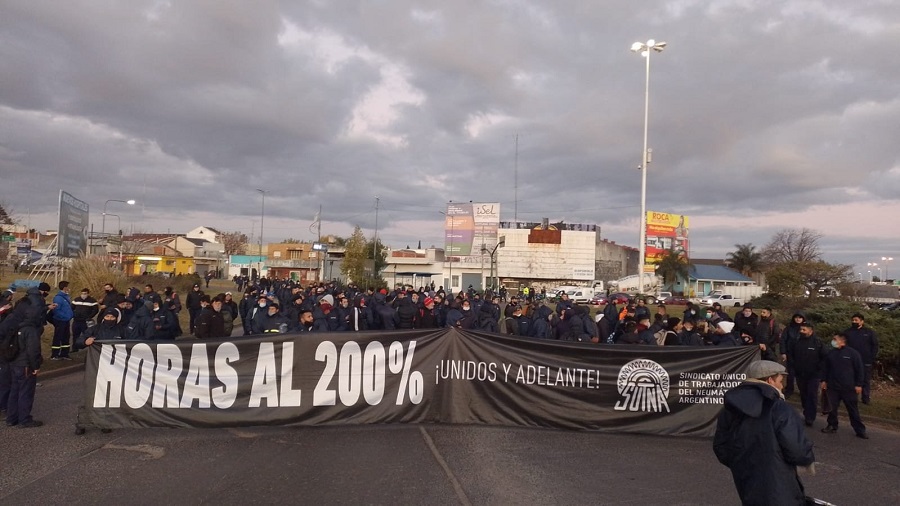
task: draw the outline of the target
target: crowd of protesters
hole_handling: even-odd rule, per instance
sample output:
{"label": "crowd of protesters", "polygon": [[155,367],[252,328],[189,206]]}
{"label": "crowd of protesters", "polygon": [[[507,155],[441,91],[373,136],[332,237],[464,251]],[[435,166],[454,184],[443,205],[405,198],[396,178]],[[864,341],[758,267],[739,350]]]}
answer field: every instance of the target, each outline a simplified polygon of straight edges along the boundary
{"label": "crowd of protesters", "polygon": [[[518,294],[480,292],[471,287],[452,296],[441,287],[397,285],[392,290],[360,288],[354,284],[314,283],[303,286],[293,280],[233,278],[241,297],[238,303],[230,291],[209,296],[195,283],[183,302],[170,286],[160,293],[151,285],[119,291],[109,283],[98,301],[85,287],[74,300],[69,294],[69,282],[62,281],[51,305],[44,302],[51,289],[45,282],[33,288],[12,308],[13,290],[4,291],[0,303],[0,337],[17,332],[18,355],[10,359],[0,358],[0,408],[7,412],[7,425],[31,426],[30,414],[20,415],[17,406],[30,413],[27,397],[33,398],[33,380],[41,366],[40,338],[45,324],[53,323],[54,329],[50,360],[69,360],[69,354],[101,340],[122,339],[155,341],[172,340],[185,334],[201,339],[286,333],[455,328],[487,332],[502,332],[522,337],[591,343],[666,346],[758,346],[761,359],[785,363],[788,375],[784,393],[789,396],[797,384],[808,426],[815,419],[817,392],[824,387],[836,413],[828,418],[828,433],[837,429],[836,404],[845,402],[856,434],[865,437],[865,428],[860,421],[853,395],[861,395],[863,403],[869,402],[872,365],[878,352],[878,340],[859,314],[854,315],[851,328],[835,337],[833,351],[829,353],[802,314],[796,314],[785,327],[776,322],[771,308],[760,308],[758,314],[748,303],[732,318],[718,303],[706,308],[691,304],[672,313],[663,303],[652,308],[640,297],[620,307],[611,303],[592,317],[589,307],[575,304],[563,293],[552,308],[534,289]],[[178,315],[186,307],[189,314],[188,329],[182,329]],[[10,388],[26,400],[18,404],[8,401]],[[844,360],[833,360],[840,353]]]}

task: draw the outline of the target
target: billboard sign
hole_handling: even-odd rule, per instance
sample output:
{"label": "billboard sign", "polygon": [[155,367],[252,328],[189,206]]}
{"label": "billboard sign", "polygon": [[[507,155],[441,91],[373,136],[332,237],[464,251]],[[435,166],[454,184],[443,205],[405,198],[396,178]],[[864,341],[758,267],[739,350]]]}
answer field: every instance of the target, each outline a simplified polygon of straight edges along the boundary
{"label": "billboard sign", "polygon": [[689,220],[688,216],[654,211],[648,211],[646,219],[646,239],[645,272],[655,272],[655,266],[668,251],[678,252],[681,257],[686,259],[689,251],[689,242],[688,238]]}
{"label": "billboard sign", "polygon": [[77,199],[66,192],[60,191],[58,239],[57,255],[61,257],[76,258],[86,254],[87,248],[87,234],[89,219],[89,207],[87,203]]}
{"label": "billboard sign", "polygon": [[500,219],[500,203],[449,203],[447,207],[445,225],[445,251],[448,256],[457,257],[460,263],[482,261],[482,246],[490,250],[497,244]]}

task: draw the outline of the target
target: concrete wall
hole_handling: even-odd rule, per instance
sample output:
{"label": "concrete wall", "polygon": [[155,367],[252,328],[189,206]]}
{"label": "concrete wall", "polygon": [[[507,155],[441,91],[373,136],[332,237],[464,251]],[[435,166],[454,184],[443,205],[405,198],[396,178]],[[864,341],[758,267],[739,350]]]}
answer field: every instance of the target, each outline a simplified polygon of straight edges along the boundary
{"label": "concrete wall", "polygon": [[[597,233],[565,230],[561,231],[560,244],[543,244],[529,243],[530,229],[502,229],[499,235],[505,237],[505,247],[499,249],[497,255],[497,269],[501,278],[516,278],[526,280],[556,280],[589,281],[595,279],[595,261],[597,238]],[[487,254],[486,258],[488,263],[491,258]]]}

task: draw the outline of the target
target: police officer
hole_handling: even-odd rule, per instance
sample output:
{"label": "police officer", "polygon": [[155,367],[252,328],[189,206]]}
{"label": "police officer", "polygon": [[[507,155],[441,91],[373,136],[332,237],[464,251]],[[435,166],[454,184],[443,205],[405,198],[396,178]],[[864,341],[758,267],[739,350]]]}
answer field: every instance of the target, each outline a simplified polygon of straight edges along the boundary
{"label": "police officer", "polygon": [[831,410],[828,415],[827,420],[828,425],[822,429],[823,433],[836,433],[838,426],[838,419],[837,414],[841,400],[846,407],[851,425],[859,439],[868,439],[866,428],[860,418],[858,407],[858,396],[863,392],[864,368],[863,360],[858,352],[847,345],[847,336],[843,332],[834,336],[831,343],[833,348],[826,357],[824,363],[823,381],[820,386],[826,393]]}
{"label": "police officer", "polygon": [[877,337],[874,331],[870,328],[865,326],[864,317],[861,313],[857,313],[851,316],[851,327],[844,332],[847,338],[847,346],[856,350],[860,355],[862,359],[864,367],[864,378],[862,386],[862,400],[863,404],[869,404],[870,400],[870,389],[873,365],[879,349],[879,345]]}
{"label": "police officer", "polygon": [[41,336],[47,321],[47,313],[54,305],[47,306],[45,299],[51,289],[47,283],[43,282],[37,287],[29,288],[25,299],[17,305],[14,311],[20,312],[21,320],[17,337],[19,341],[19,352],[9,364],[10,378],[10,390],[7,404],[6,425],[24,428],[41,427],[43,422],[33,419],[31,413],[35,396],[36,382],[43,359],[41,355]]}
{"label": "police officer", "polygon": [[99,314],[99,304],[97,300],[91,296],[89,288],[82,288],[79,296],[72,300],[73,316],[72,336],[74,341],[80,339],[81,335],[88,327],[88,321],[93,319]]}

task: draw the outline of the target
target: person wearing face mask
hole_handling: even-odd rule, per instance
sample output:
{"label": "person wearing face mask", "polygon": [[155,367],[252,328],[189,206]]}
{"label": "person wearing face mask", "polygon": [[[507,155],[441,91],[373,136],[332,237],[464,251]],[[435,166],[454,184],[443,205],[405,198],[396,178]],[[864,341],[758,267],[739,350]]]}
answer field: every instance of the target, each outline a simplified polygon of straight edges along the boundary
{"label": "person wearing face mask", "polygon": [[820,387],[826,393],[831,409],[827,418],[827,425],[821,432],[828,434],[835,433],[838,428],[838,411],[840,402],[843,402],[847,410],[851,426],[859,439],[868,439],[865,426],[861,420],[858,408],[858,396],[863,393],[864,367],[863,360],[858,352],[846,344],[848,340],[846,334],[840,333],[834,336],[831,343],[833,348],[825,358],[823,369],[823,380]]}
{"label": "person wearing face mask", "polygon": [[112,308],[116,306],[119,293],[114,287],[111,283],[106,283],[103,288],[104,292],[103,296],[101,300],[99,308],[99,312],[102,314],[103,311],[108,308]]}
{"label": "person wearing face mask", "polygon": [[264,320],[267,314],[266,308],[270,305],[270,301],[264,293],[261,293],[257,299],[257,303],[248,313],[248,319],[250,322],[250,334],[256,335],[264,332],[263,328]]}
{"label": "person wearing face mask", "polygon": [[751,304],[744,304],[742,311],[736,314],[734,320],[735,325],[734,330],[735,334],[739,336],[744,345],[756,345],[755,338],[756,332],[759,325],[759,316],[753,310]]}
{"label": "person wearing face mask", "polygon": [[51,360],[72,360],[69,356],[71,337],[71,322],[74,316],[70,294],[69,281],[62,281],[58,284],[59,292],[53,297],[53,303],[57,306],[52,312],[52,323],[54,327],[53,341],[51,347]]}
{"label": "person wearing face mask", "polygon": [[847,338],[847,346],[857,351],[861,357],[864,367],[864,378],[862,386],[861,399],[863,404],[869,404],[870,400],[872,369],[879,350],[879,343],[875,332],[865,325],[864,317],[861,313],[857,313],[851,316],[851,327],[844,332]]}
{"label": "person wearing face mask", "polygon": [[796,375],[797,387],[799,391],[806,426],[812,426],[816,417],[817,405],[817,397],[823,364],[827,351],[823,343],[814,333],[813,325],[809,322],[805,322],[800,325],[800,335],[792,344],[787,355],[788,362],[792,367]]}
{"label": "person wearing face mask", "polygon": [[797,473],[797,467],[812,467],[815,461],[812,443],[806,435],[795,410],[786,403],[781,392],[783,378],[786,373],[784,366],[775,362],[759,360],[750,364],[746,372],[747,379],[738,386],[727,391],[724,396],[724,407],[718,417],[713,449],[718,461],[730,469],[741,502],[748,505],[807,504],[803,485]]}
{"label": "person wearing face mask", "polygon": [[37,379],[43,359],[41,352],[41,336],[47,321],[48,311],[54,309],[55,305],[48,306],[45,300],[51,288],[47,283],[41,282],[39,286],[29,288],[24,298],[17,302],[12,314],[8,318],[19,322],[17,335],[19,351],[3,370],[9,374],[9,390],[6,408],[6,423],[7,427],[31,428],[43,425],[40,421],[34,420],[31,414],[36,391]]}
{"label": "person wearing face mask", "polygon": [[95,341],[99,340],[101,341],[119,339],[123,339],[126,333],[126,328],[118,322],[118,313],[114,308],[105,309],[101,317],[100,323],[92,326],[85,330],[81,335],[76,338],[75,345],[75,349],[78,350],[93,345]]}
{"label": "person wearing face mask", "polygon": [[279,333],[286,332],[289,324],[289,321],[287,317],[279,312],[279,304],[275,302],[271,302],[266,309],[266,311],[262,320],[261,333]]}

